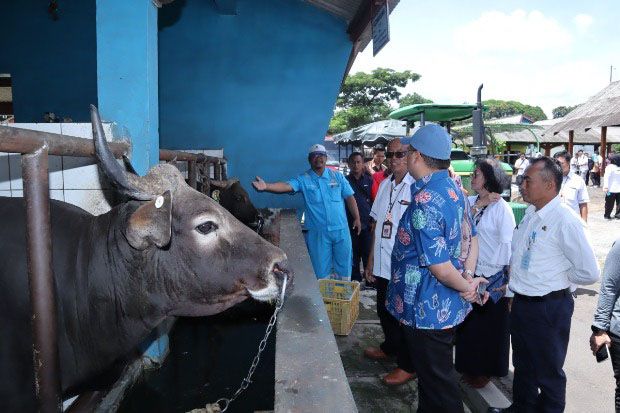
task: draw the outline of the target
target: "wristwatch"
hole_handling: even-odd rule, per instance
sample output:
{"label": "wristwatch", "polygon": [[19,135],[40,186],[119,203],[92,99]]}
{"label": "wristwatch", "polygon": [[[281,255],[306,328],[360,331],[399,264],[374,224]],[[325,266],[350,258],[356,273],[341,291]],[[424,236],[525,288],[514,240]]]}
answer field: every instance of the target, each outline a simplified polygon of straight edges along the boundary
{"label": "wristwatch", "polygon": [[602,329],[596,326],[592,325],[591,328],[592,332],[596,334],[601,333],[607,333],[607,330]]}
{"label": "wristwatch", "polygon": [[465,274],[473,278],[474,276],[474,272],[468,269],[466,269],[462,272]]}

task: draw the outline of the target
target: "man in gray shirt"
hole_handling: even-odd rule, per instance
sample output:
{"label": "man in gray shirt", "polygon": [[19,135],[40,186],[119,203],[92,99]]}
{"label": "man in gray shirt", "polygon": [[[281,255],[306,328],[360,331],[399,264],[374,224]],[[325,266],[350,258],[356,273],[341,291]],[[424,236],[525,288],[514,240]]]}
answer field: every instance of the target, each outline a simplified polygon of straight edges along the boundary
{"label": "man in gray shirt", "polygon": [[610,351],[613,370],[616,381],[615,400],[615,408],[616,412],[620,412],[620,238],[614,244],[608,254],[606,259],[598,304],[594,317],[592,328],[593,333],[590,339],[590,345],[594,355],[604,345],[608,346]]}

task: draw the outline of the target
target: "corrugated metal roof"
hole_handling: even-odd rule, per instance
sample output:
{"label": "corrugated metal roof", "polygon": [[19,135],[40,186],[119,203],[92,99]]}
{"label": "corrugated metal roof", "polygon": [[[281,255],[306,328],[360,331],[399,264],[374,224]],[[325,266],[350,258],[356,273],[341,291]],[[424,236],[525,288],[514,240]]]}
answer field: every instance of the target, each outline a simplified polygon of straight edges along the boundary
{"label": "corrugated metal roof", "polygon": [[[562,131],[557,134],[543,134],[546,130],[539,125],[531,125],[531,127],[514,131],[494,132],[494,136],[499,139],[508,143],[531,143],[535,144],[537,137],[540,144],[547,143],[560,145],[568,142],[568,131]],[[593,128],[587,131],[582,130],[574,132],[574,144],[600,144],[600,139],[601,133],[600,128]],[[620,127],[607,127],[607,143],[620,143]],[[471,137],[467,137],[464,142],[469,145],[471,144]]]}
{"label": "corrugated metal roof", "polygon": [[597,94],[565,116],[562,120],[545,131],[545,135],[557,134],[561,131],[565,131],[574,130],[575,132],[597,127],[606,126],[616,126],[620,125],[620,81],[611,83]]}

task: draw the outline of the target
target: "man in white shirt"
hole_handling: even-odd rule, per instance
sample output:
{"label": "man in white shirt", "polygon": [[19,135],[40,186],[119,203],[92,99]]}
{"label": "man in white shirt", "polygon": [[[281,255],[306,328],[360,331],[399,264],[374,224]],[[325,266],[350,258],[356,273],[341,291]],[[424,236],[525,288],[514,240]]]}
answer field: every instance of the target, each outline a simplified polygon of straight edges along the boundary
{"label": "man in white shirt", "polygon": [[515,168],[517,173],[516,176],[518,176],[523,175],[524,171],[528,167],[530,163],[528,159],[526,157],[524,153],[519,153],[519,158],[515,161],[514,168]]}
{"label": "man in white shirt", "polygon": [[400,385],[414,378],[414,370],[407,352],[403,347],[404,338],[402,336],[399,323],[385,308],[387,286],[391,278],[391,256],[397,228],[401,217],[411,200],[410,188],[414,181],[407,171],[407,160],[408,148],[403,146],[397,138],[388,144],[386,155],[393,173],[381,182],[370,212],[372,220],[371,231],[374,235],[365,274],[367,281],[375,284],[377,292],[377,312],[385,338],[384,342],[378,347],[367,347],[364,352],[366,357],[377,360],[385,359],[389,356],[396,356],[398,367],[384,378],[385,383],[391,385]]}
{"label": "man in white shirt", "polygon": [[582,150],[578,150],[576,154],[571,161],[570,165],[573,172],[580,175],[584,180],[588,170],[588,160]]}
{"label": "man in white shirt", "polygon": [[570,289],[572,284],[588,285],[599,280],[600,270],[586,232],[585,225],[558,196],[563,176],[560,166],[551,158],[543,157],[533,161],[524,173],[521,188],[524,200],[531,204],[513,236],[509,293],[514,294],[510,318],[514,371],[512,411],[523,412],[564,412],[566,377],[562,368],[565,360],[569,338],[571,320],[574,304]]}
{"label": "man in white shirt", "polygon": [[570,165],[571,161],[571,156],[569,152],[565,151],[562,151],[555,154],[554,158],[561,166],[563,174],[562,185],[560,191],[560,199],[579,215],[583,220],[587,222],[589,197],[585,181],[578,175],[571,171]]}

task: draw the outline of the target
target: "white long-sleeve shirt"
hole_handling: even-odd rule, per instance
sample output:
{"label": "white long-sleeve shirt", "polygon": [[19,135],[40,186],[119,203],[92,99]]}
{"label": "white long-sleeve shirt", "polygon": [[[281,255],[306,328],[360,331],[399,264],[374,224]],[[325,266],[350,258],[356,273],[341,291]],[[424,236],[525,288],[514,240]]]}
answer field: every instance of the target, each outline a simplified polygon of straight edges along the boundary
{"label": "white long-sleeve shirt", "polygon": [[610,164],[605,168],[605,172],[603,182],[603,188],[607,188],[608,192],[615,193],[620,193],[620,168],[614,164]]}
{"label": "white long-sleeve shirt", "polygon": [[512,292],[528,296],[542,296],[551,292],[568,288],[573,284],[586,285],[596,282],[600,275],[600,269],[587,233],[586,225],[569,206],[561,202],[559,195],[539,210],[532,205],[528,208],[523,219],[514,231],[512,245],[511,269],[509,288]]}
{"label": "white long-sleeve shirt", "polygon": [[[479,251],[475,274],[482,276],[489,277],[495,274],[510,262],[511,250],[511,243],[515,222],[514,214],[506,201],[500,198],[497,202],[489,204],[482,212],[478,212],[474,217],[478,235]],[[473,206],[478,198],[477,196],[470,196],[468,199],[469,203]]]}

